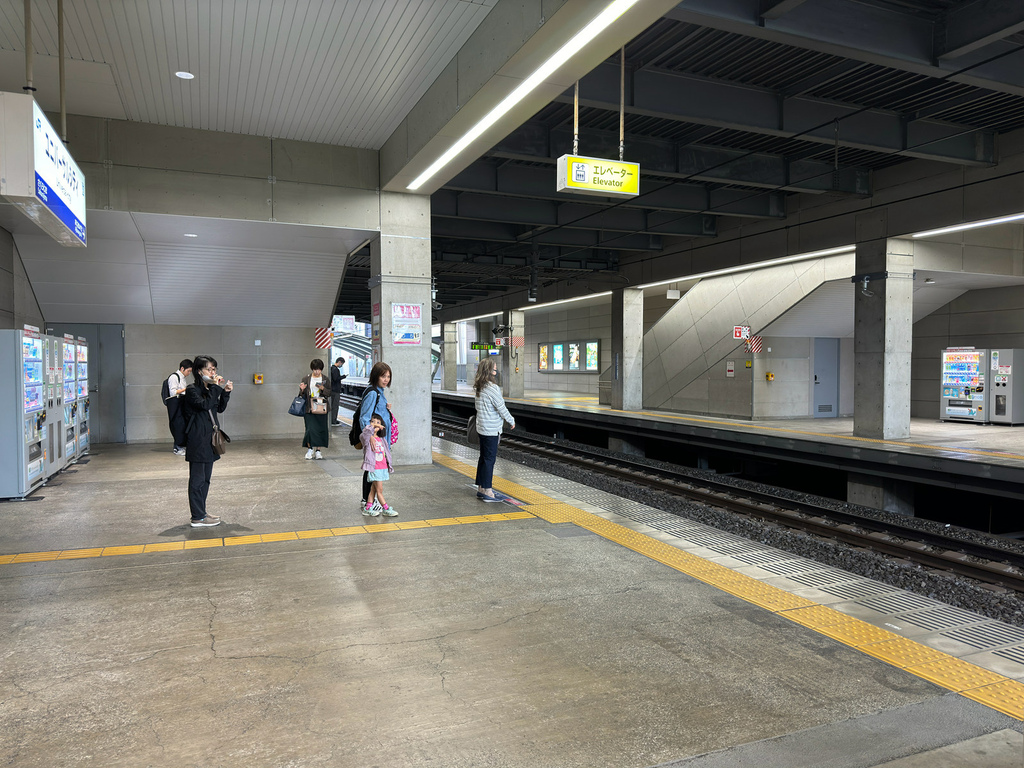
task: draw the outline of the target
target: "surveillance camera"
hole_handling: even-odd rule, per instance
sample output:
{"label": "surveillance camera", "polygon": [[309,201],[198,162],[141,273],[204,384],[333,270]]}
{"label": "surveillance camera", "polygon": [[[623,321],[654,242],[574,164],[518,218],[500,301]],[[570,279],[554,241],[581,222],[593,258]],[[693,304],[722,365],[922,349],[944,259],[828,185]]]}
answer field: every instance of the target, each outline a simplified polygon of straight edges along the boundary
{"label": "surveillance camera", "polygon": [[443,305],[437,301],[433,301],[435,302],[432,302],[432,309],[437,310],[438,310],[442,309]]}
{"label": "surveillance camera", "polygon": [[497,336],[504,334],[508,331],[508,326],[496,326],[492,328],[492,335]]}

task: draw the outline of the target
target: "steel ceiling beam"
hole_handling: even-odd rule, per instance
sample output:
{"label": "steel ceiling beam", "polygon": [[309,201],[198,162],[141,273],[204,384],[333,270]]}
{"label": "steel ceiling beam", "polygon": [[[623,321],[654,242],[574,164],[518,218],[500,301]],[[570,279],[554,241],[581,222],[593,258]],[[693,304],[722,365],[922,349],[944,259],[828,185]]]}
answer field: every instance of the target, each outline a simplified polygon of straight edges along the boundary
{"label": "steel ceiling beam", "polygon": [[[765,19],[760,16],[760,0],[687,0],[665,14],[665,18],[905,71],[954,81],[1005,93],[1024,95],[1024,51],[1003,40],[992,42],[985,47],[954,60],[935,60],[933,56],[936,30],[933,22],[911,15],[844,0],[816,0],[806,3],[777,19]],[[1008,55],[994,61],[985,61],[1000,52]],[[975,64],[970,70],[957,74],[952,73]]]}
{"label": "steel ceiling beam", "polygon": [[[545,231],[527,230],[517,224],[475,221],[437,217],[431,217],[431,237],[477,240],[496,242],[567,246],[574,247],[640,251],[660,251],[662,247],[661,237],[657,235],[626,234],[588,230],[558,229]],[[694,234],[712,237],[715,231]]]}
{"label": "steel ceiling beam", "polygon": [[[775,91],[657,69],[634,72],[631,94],[627,94],[626,111],[633,114],[786,138],[798,135],[799,140],[830,144],[837,142],[841,146],[970,166],[990,167],[995,164],[994,132],[930,120],[907,120],[897,114],[880,110],[862,110],[857,107],[799,96],[787,98]],[[618,112],[618,68],[606,63],[589,73],[580,83],[581,105]],[[562,93],[557,102],[572,103],[572,93]]]}
{"label": "steel ceiling beam", "polygon": [[[704,185],[666,182],[641,178],[641,196],[624,201],[606,199],[607,203],[615,202],[624,208],[641,208],[684,213],[709,213],[752,218],[783,218],[785,214],[785,195],[780,192],[754,193],[742,190],[726,189],[712,189]],[[555,192],[555,173],[553,168],[517,165],[510,163],[496,167],[484,161],[477,161],[447,183],[444,188],[461,191],[562,201],[593,202],[604,198],[586,197]]]}
{"label": "steel ceiling beam", "polygon": [[973,0],[948,9],[937,40],[938,59],[943,60],[956,59],[1024,30],[1024,3],[1020,0]]}
{"label": "steel ceiling beam", "polygon": [[644,234],[665,234],[683,236],[704,235],[708,227],[703,214],[669,212],[622,208],[614,208],[578,203],[559,203],[551,201],[457,192],[443,189],[431,195],[431,215],[438,217],[517,223],[534,227],[552,227],[559,226],[576,229],[613,231]]}
{"label": "steel ceiling beam", "polygon": [[[871,177],[868,169],[842,166],[837,169],[830,163],[800,159],[794,160],[778,155],[696,145],[679,146],[674,142],[647,137],[626,135],[626,160],[640,163],[642,173],[702,181],[808,193],[837,192],[866,196],[871,194]],[[555,163],[558,157],[572,152],[573,136],[571,129],[560,127],[550,129],[533,121],[523,125],[491,150],[491,156]],[[618,157],[618,135],[612,132],[583,129],[580,134],[581,154],[597,157]]]}

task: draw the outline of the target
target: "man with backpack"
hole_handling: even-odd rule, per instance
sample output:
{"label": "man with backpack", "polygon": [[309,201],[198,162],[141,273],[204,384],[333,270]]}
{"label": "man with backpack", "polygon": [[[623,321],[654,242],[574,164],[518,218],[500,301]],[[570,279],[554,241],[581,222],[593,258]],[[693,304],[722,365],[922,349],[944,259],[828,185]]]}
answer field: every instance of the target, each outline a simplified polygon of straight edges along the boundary
{"label": "man with backpack", "polygon": [[181,399],[185,392],[188,385],[187,379],[191,374],[193,364],[191,360],[185,359],[180,362],[178,370],[171,374],[162,386],[162,396],[168,412],[169,426],[174,443],[173,454],[181,456],[185,455],[185,418],[181,408]]}

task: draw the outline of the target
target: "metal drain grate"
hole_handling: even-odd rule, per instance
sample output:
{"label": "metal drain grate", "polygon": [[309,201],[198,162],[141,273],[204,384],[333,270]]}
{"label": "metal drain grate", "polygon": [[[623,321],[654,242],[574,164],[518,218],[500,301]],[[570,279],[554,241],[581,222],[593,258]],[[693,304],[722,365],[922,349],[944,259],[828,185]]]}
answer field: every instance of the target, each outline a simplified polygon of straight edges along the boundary
{"label": "metal drain grate", "polygon": [[903,621],[925,629],[935,631],[984,621],[984,618],[976,614],[952,608],[939,608],[932,610],[913,613],[900,617]]}
{"label": "metal drain grate", "polygon": [[840,571],[824,570],[803,574],[797,573],[793,574],[788,577],[792,580],[807,586],[816,587],[850,581],[851,575]]}
{"label": "metal drain grate", "polygon": [[861,605],[881,613],[894,614],[940,607],[941,603],[909,593],[902,592],[897,594],[880,596],[861,601]]}
{"label": "metal drain grate", "polygon": [[821,565],[803,560],[791,560],[789,561],[774,563],[767,563],[760,565],[761,568],[775,574],[779,575],[788,576],[796,574],[806,574],[813,571]]}
{"label": "metal drain grate", "polygon": [[835,596],[851,599],[870,596],[895,591],[894,587],[871,582],[863,581],[846,584],[838,584],[826,587],[822,587],[822,591]]}
{"label": "metal drain grate", "polygon": [[[783,555],[776,551],[766,550],[761,550],[748,553],[741,553],[734,555],[734,558],[742,562],[754,565],[758,565],[774,563],[778,562]],[[806,565],[801,569],[806,571]]]}
{"label": "metal drain grate", "polygon": [[1012,647],[993,651],[993,655],[998,656],[1017,663],[1024,665],[1024,646],[1016,646]]}
{"label": "metal drain grate", "polygon": [[944,636],[979,649],[987,649],[1017,643],[1024,641],[1024,629],[1013,627],[992,622],[988,622],[974,627],[967,627],[952,631],[940,633]]}

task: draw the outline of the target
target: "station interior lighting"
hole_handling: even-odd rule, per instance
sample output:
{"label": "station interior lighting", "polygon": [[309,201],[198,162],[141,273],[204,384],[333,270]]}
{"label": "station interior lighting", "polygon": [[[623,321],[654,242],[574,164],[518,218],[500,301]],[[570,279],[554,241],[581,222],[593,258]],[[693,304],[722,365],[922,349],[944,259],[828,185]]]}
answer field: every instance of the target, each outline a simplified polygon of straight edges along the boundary
{"label": "station interior lighting", "polygon": [[742,272],[752,271],[773,266],[828,256],[849,253],[855,251],[856,245],[848,245],[840,247],[811,252],[775,259],[702,273],[688,275],[635,286],[635,288],[642,289],[662,286],[674,283],[684,282]]}
{"label": "station interior lighting", "polygon": [[489,318],[497,317],[502,313],[499,311],[477,316],[459,319],[451,322],[457,323],[461,323],[484,319]]}
{"label": "station interior lighting", "polygon": [[521,101],[548,77],[640,0],[614,0],[596,17],[542,64],[514,90],[461,137],[444,153],[406,188],[410,190],[417,190]]}
{"label": "station interior lighting", "polygon": [[580,301],[588,299],[598,298],[612,295],[612,291],[590,294],[580,296],[541,304],[534,304],[527,306],[518,308],[518,311],[527,311]]}
{"label": "station interior lighting", "polygon": [[992,226],[1005,223],[1024,220],[1024,213],[1021,213],[1008,216],[983,220],[932,230],[915,233],[910,236],[913,238],[922,238],[986,227]]}

